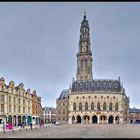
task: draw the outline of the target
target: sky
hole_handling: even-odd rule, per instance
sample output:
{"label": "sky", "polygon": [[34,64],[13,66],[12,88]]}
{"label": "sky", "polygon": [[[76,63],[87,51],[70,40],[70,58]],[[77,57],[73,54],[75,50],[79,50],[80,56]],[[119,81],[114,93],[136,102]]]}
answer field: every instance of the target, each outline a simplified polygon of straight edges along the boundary
{"label": "sky", "polygon": [[56,100],[60,95],[62,90],[67,89],[72,82],[72,78],[76,78],[76,73],[77,59],[76,54],[78,50],[78,46],[80,34],[80,26],[83,19],[84,9],[86,9],[87,17],[90,28],[90,37],[93,61],[93,79],[116,79],[120,78],[126,91],[126,95],[130,97],[130,107],[140,108],[140,67],[139,63],[140,59],[140,2],[64,2],[0,2],[0,77],[4,77],[7,86],[12,79],[17,87],[22,82],[26,91],[29,87],[31,91],[36,90],[38,96],[41,96],[42,102],[42,106],[56,107]]}

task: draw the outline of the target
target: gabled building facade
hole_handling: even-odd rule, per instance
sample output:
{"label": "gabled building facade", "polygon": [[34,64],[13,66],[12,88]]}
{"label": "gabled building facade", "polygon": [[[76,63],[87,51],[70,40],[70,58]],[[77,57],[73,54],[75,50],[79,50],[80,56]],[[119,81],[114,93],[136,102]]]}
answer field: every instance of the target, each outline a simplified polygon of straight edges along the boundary
{"label": "gabled building facade", "polygon": [[[8,86],[7,84],[6,86],[5,80],[6,79],[2,78],[0,80],[0,126],[3,126],[3,122],[4,120],[4,124],[9,123],[13,124],[13,126],[17,126],[21,123],[23,123],[26,125],[30,125],[30,121],[31,122],[34,124],[38,124],[39,120],[40,116],[40,112],[42,111],[41,104],[41,97],[39,97],[37,96],[35,90],[32,94],[29,88],[27,91],[24,89],[24,85],[25,84],[21,83],[17,86],[15,86],[14,81],[10,81]],[[36,107],[38,108],[33,109],[33,105],[34,101],[36,103]],[[37,119],[39,119],[34,121],[34,115],[37,115],[35,116]],[[34,98],[35,95],[36,99],[36,101]],[[34,110],[36,111],[34,114]]]}
{"label": "gabled building facade", "polygon": [[[120,80],[120,76],[118,79],[95,79],[93,78],[92,67],[93,60],[92,55],[90,39],[90,31],[89,24],[85,13],[84,17],[81,23],[79,45],[77,55],[77,63],[76,80],[73,79],[71,88],[68,89],[63,91],[62,92],[56,102],[57,102],[57,112],[58,120],[62,123],[70,123],[68,124],[83,123],[87,124],[90,123],[101,123],[105,124],[112,123],[116,124],[121,123],[128,123],[129,121],[129,103],[130,99],[126,96],[125,89],[124,89]],[[67,106],[63,106],[63,103],[67,104]]]}

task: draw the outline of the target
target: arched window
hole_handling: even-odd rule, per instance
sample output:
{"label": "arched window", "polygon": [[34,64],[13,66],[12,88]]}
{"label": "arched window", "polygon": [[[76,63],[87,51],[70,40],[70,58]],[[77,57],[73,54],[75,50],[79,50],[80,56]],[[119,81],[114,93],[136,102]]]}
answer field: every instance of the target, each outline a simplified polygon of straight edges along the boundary
{"label": "arched window", "polygon": [[85,111],[89,110],[88,109],[88,103],[86,101],[85,106]]}
{"label": "arched window", "polygon": [[116,103],[115,106],[115,111],[118,111],[118,103]]}
{"label": "arched window", "polygon": [[82,103],[80,101],[79,106],[79,111],[82,111]]}
{"label": "arched window", "polygon": [[87,60],[85,60],[85,68],[87,68]]}
{"label": "arched window", "polygon": [[76,111],[76,103],[74,103],[73,106],[73,111]]}
{"label": "arched window", "polygon": [[97,106],[97,110],[100,111],[100,103],[98,101]]}
{"label": "arched window", "polygon": [[106,102],[104,102],[103,105],[103,109],[105,112],[106,108]]}
{"label": "arched window", "polygon": [[63,109],[63,114],[65,114],[65,109]]}
{"label": "arched window", "polygon": [[83,68],[83,65],[84,61],[82,59],[81,61],[81,68]]}
{"label": "arched window", "polygon": [[109,105],[109,111],[112,111],[112,101]]}
{"label": "arched window", "polygon": [[92,101],[91,105],[91,109],[93,112],[94,108],[94,103]]}

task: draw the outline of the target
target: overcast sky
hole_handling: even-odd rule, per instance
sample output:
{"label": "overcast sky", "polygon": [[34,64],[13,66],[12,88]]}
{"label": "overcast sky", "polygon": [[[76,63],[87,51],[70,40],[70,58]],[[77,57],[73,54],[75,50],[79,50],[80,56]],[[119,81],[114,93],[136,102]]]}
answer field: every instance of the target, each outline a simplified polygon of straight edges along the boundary
{"label": "overcast sky", "polygon": [[38,95],[42,97],[42,105],[56,107],[56,97],[57,99],[63,89],[68,89],[73,77],[76,78],[76,63],[77,61],[76,54],[78,50],[78,45],[80,33],[80,25],[83,18],[83,9],[86,9],[90,28],[91,46],[93,54],[93,79],[116,79],[120,76],[121,81],[126,91],[126,95],[130,97],[130,107],[136,107],[140,108],[140,33],[140,3],[134,2],[111,2],[58,2],[35,2],[1,2],[0,5],[0,77],[4,77],[7,85],[12,79],[17,87],[22,82],[26,91],[29,87],[31,91],[36,90]]}

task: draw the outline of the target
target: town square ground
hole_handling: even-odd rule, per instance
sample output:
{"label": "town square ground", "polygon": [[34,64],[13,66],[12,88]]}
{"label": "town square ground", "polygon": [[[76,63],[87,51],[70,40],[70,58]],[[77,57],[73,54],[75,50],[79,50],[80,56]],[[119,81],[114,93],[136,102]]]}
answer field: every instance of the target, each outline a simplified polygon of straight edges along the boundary
{"label": "town square ground", "polygon": [[11,131],[5,132],[5,135],[2,130],[0,133],[0,138],[140,138],[140,124],[115,124],[117,125],[111,124],[71,124],[64,124],[62,125],[52,125],[42,128],[33,128],[32,130],[30,129],[24,129],[20,131],[18,129],[13,132]]}

